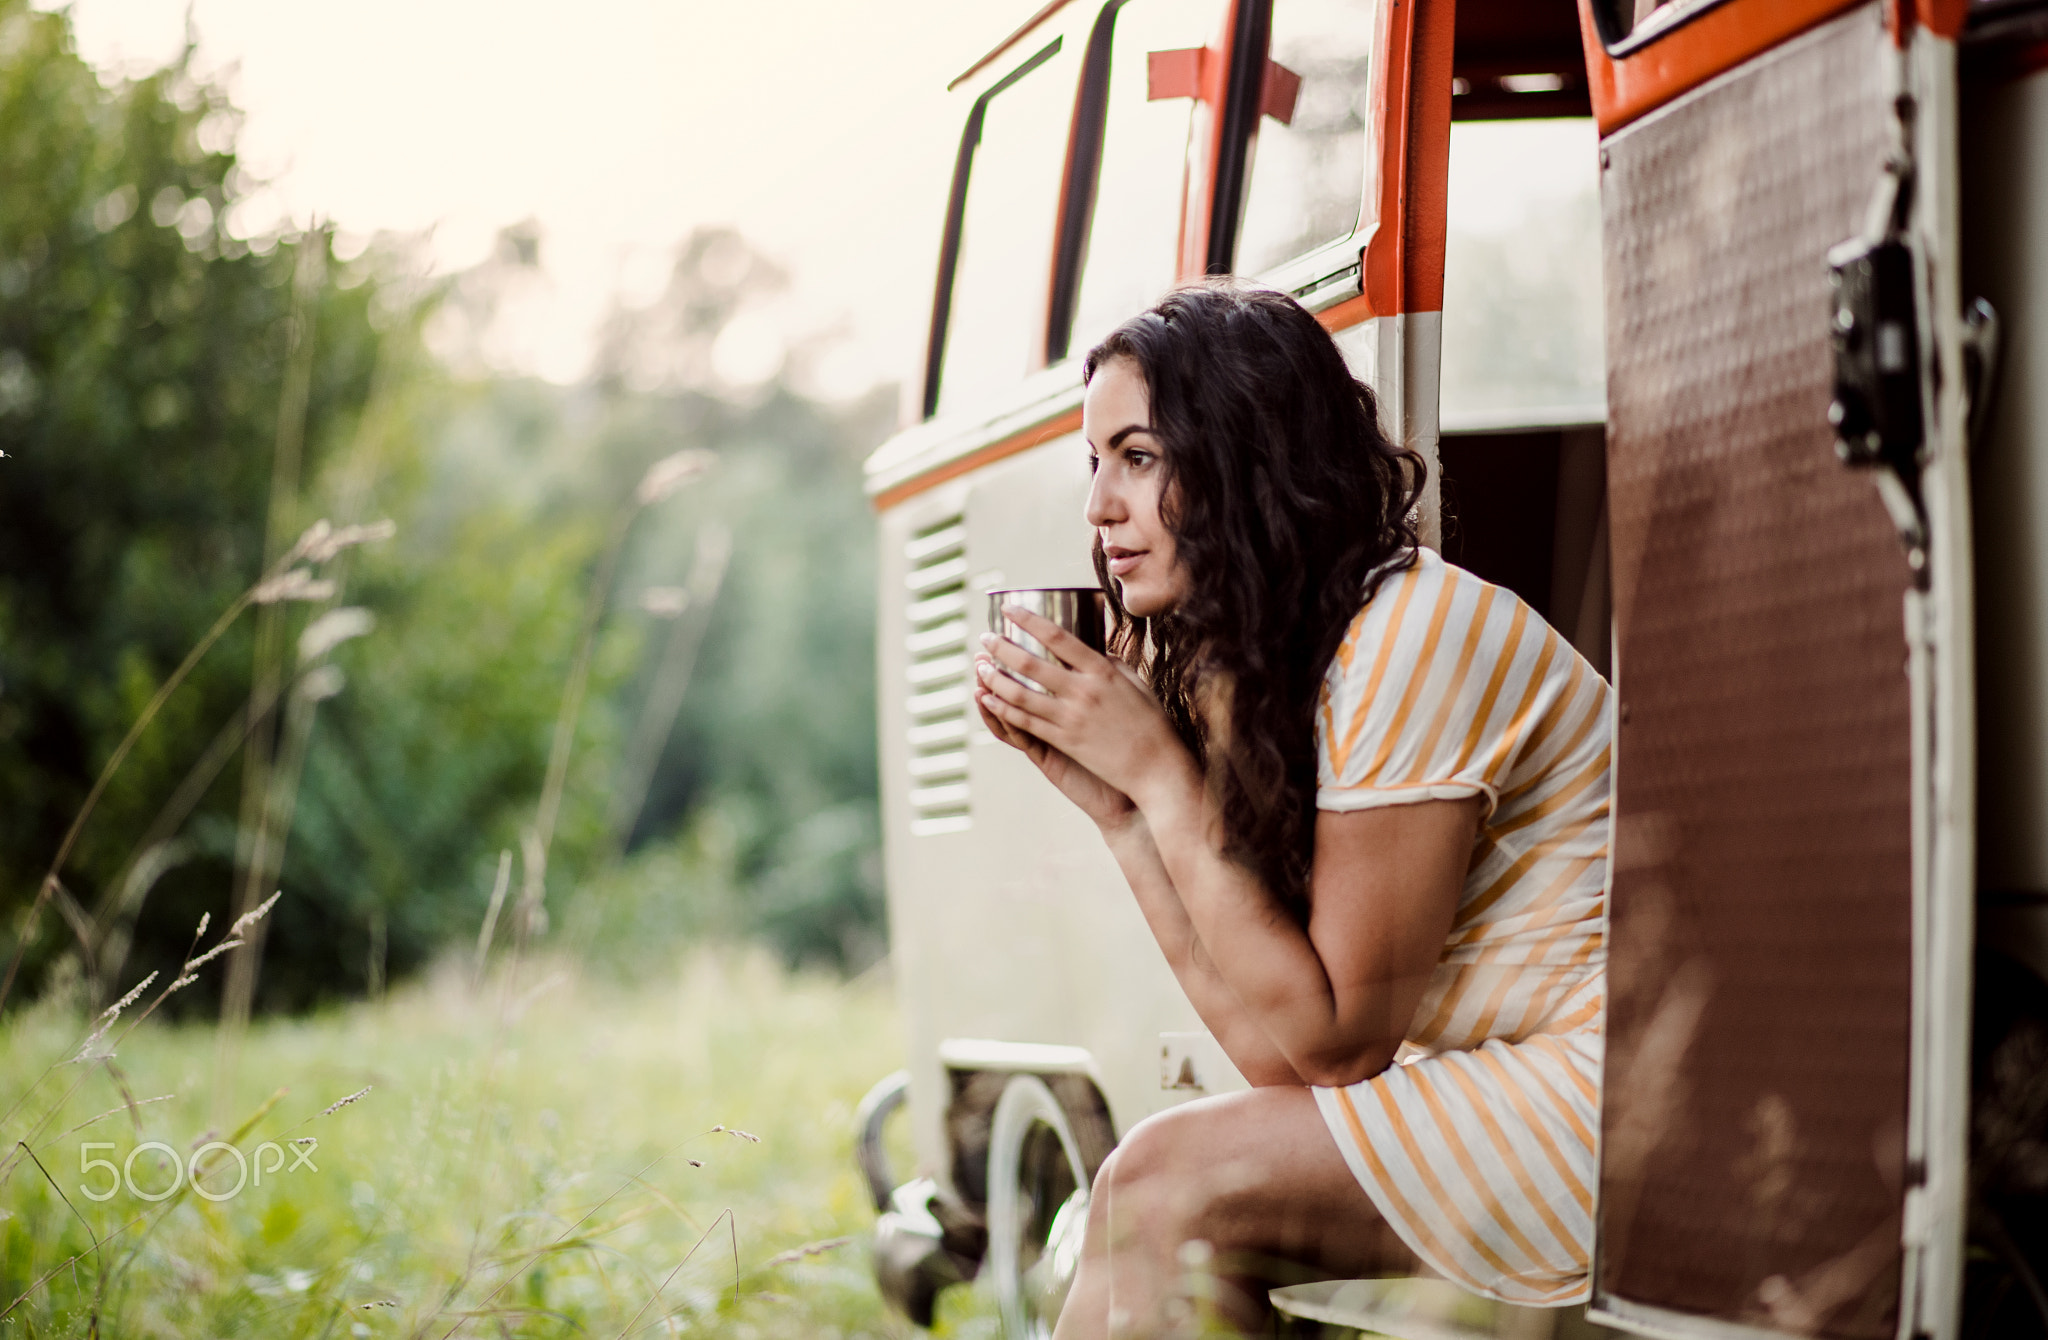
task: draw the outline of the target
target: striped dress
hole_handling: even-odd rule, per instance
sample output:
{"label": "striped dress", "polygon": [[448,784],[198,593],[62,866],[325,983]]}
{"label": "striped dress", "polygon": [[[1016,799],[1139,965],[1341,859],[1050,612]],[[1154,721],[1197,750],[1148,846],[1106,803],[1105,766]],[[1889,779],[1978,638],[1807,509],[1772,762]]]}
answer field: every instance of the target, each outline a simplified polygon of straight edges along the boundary
{"label": "striped dress", "polygon": [[1318,720],[1319,809],[1341,811],[1479,795],[1487,801],[1454,924],[1396,1064],[1368,1082],[1314,1090],[1322,1112],[1356,1177],[1400,1237],[1432,1268],[1471,1289],[1511,1303],[1562,1306],[1587,1297],[1602,1054],[1605,887],[1609,834],[1610,689],[1601,676],[1521,600],[1423,549],[1414,568],[1388,578],[1355,619],[1328,673]]}

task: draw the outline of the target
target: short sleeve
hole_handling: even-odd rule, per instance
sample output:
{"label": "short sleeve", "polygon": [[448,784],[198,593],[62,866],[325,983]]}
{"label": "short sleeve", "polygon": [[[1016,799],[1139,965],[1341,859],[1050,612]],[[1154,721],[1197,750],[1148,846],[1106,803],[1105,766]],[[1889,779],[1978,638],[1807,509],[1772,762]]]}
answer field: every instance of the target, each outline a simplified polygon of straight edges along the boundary
{"label": "short sleeve", "polygon": [[1482,795],[1490,815],[1500,798],[1500,781],[1513,762],[1519,725],[1551,695],[1544,688],[1560,658],[1574,659],[1555,633],[1512,593],[1453,566],[1425,547],[1408,570],[1387,577],[1353,621],[1326,675],[1317,721],[1319,809],[1339,812]]}

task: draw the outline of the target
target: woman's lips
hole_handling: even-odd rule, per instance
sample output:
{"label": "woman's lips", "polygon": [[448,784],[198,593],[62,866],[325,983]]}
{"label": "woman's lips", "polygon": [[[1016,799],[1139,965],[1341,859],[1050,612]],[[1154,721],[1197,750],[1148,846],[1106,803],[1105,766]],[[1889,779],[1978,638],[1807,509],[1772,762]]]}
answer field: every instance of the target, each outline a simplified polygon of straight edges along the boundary
{"label": "woman's lips", "polygon": [[1109,547],[1104,551],[1110,573],[1118,577],[1125,577],[1140,564],[1148,551],[1132,551]]}

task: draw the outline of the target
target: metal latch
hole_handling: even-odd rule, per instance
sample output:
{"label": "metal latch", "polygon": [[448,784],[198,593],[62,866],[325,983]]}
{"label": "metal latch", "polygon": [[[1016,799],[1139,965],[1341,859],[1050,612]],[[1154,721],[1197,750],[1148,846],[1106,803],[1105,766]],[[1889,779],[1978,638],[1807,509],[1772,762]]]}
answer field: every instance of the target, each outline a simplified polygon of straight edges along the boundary
{"label": "metal latch", "polygon": [[1830,250],[1834,394],[1828,417],[1837,434],[1836,452],[1846,464],[1862,466],[1888,465],[1917,493],[1918,455],[1923,436],[1920,372],[1911,251],[1903,241],[1891,238],[1873,242],[1857,237]]}
{"label": "metal latch", "polygon": [[1914,185],[1910,162],[1896,154],[1886,163],[1861,233],[1829,249],[1834,390],[1828,416],[1836,435],[1836,454],[1849,466],[1872,468],[1878,494],[1894,525],[1918,586],[1927,584],[1927,528],[1921,493],[1920,453],[1925,440],[1913,253],[1905,238]]}

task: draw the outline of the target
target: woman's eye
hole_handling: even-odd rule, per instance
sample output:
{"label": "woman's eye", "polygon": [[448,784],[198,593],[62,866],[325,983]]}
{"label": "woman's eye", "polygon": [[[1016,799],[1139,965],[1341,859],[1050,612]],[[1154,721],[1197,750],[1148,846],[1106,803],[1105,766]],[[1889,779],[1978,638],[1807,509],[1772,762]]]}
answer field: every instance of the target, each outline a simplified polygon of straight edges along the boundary
{"label": "woman's eye", "polygon": [[1141,469],[1149,465],[1154,459],[1153,454],[1140,448],[1129,448],[1126,452],[1126,459],[1132,469]]}
{"label": "woman's eye", "polygon": [[1089,471],[1091,475],[1095,473],[1099,470],[1100,462],[1100,458],[1097,454],[1090,452],[1087,458]]}

